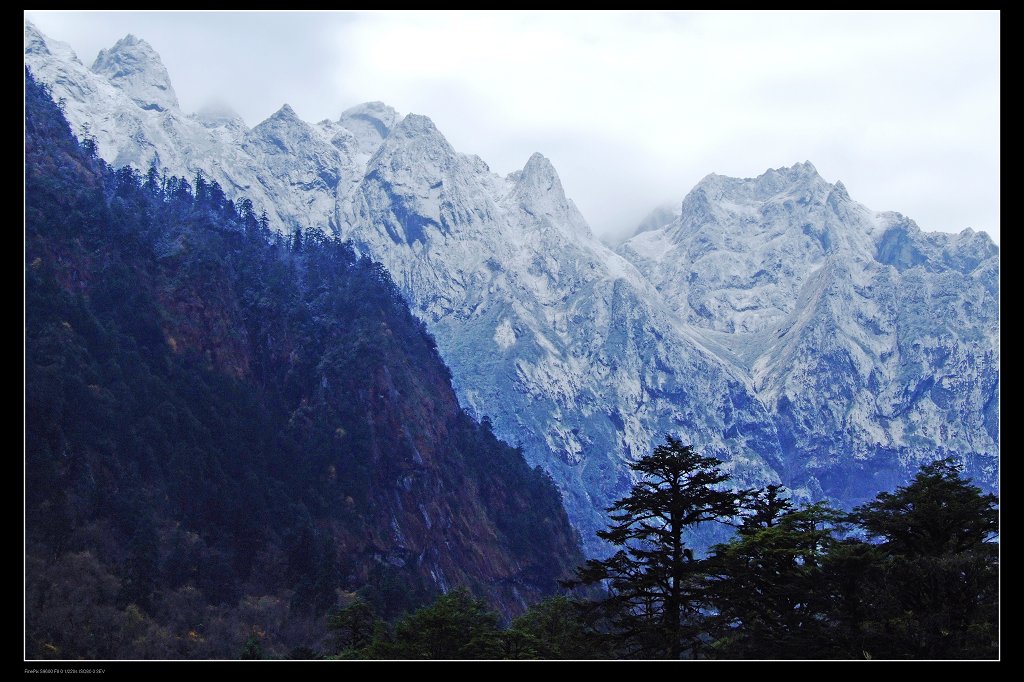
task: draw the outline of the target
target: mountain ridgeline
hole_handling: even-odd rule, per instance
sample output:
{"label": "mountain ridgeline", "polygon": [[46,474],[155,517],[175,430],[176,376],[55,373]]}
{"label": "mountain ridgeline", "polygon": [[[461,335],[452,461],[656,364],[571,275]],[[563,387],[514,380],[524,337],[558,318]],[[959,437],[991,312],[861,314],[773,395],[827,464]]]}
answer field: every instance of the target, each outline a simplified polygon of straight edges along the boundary
{"label": "mountain ridgeline", "polygon": [[334,119],[307,124],[288,104],[251,129],[231,110],[182,112],[161,59],[145,41],[127,36],[86,67],[71,48],[25,25],[25,61],[61,102],[75,134],[94,141],[98,155],[113,165],[192,178],[199,172],[220,185],[229,199],[250,198],[274,232],[318,227],[384,266],[416,316],[434,336],[461,405],[477,418],[490,414],[497,436],[521,445],[527,461],[549,471],[591,556],[610,551],[594,534],[605,525],[604,510],[636,481],[631,465],[670,433],[721,460],[738,486],[786,485],[800,500],[825,500],[847,509],[908,480],[923,463],[952,456],[987,491],[997,488],[999,439],[999,250],[984,233],[930,234],[899,213],[872,211],[852,199],[841,182],[829,183],[807,162],[742,179],[710,175],[673,208],[656,211],[632,238],[612,250],[593,235],[546,158],[534,153],[520,171],[498,176],[478,157],[456,151],[427,116],[399,113],[379,102],[356,105]]}
{"label": "mountain ridgeline", "polygon": [[[386,617],[394,617],[458,586],[466,586],[509,616],[550,591],[581,559],[577,538],[550,477],[461,410],[434,342],[382,267],[319,231],[274,233],[248,200],[230,201],[219,184],[198,174],[186,179],[107,166],[97,155],[94,140],[77,141],[49,92],[26,72],[26,484],[27,654],[30,658],[235,657],[254,640],[268,656],[321,645],[326,612],[357,592]],[[157,89],[171,107],[174,90]],[[144,96],[149,90],[118,69]]]}

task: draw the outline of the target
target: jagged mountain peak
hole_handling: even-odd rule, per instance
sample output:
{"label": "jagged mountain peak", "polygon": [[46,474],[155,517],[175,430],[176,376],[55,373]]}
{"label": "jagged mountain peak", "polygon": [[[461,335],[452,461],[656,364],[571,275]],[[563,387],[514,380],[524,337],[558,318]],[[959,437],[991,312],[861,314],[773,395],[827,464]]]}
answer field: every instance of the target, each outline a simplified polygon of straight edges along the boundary
{"label": "jagged mountain peak", "polygon": [[26,20],[24,34],[24,47],[26,55],[46,55],[77,64],[82,64],[72,48],[67,44],[47,37],[30,21]]}
{"label": "jagged mountain peak", "polygon": [[45,38],[33,22],[26,20],[24,26],[25,43],[28,45],[30,41],[35,42],[41,42],[45,43]]}
{"label": "jagged mountain peak", "polygon": [[822,178],[812,163],[807,161],[792,166],[769,169],[755,178],[736,178],[713,173],[706,176],[687,194],[680,206],[680,218],[664,228],[674,240],[686,239],[697,231],[708,229],[746,232],[755,224],[762,225],[775,224],[785,216],[801,214],[807,216],[808,220],[791,222],[802,230],[805,224],[814,224],[824,229],[826,221],[823,212],[830,212],[840,221],[861,224],[861,232],[869,232],[872,226],[859,217],[851,218],[852,213],[863,212],[862,207],[852,201],[844,185],[840,181],[833,185]]}
{"label": "jagged mountain peak", "polygon": [[768,177],[781,177],[788,181],[793,182],[809,179],[820,179],[821,177],[813,163],[806,159],[804,162],[798,162],[789,167],[784,166],[777,168],[772,168],[768,169],[756,179],[760,179]]}
{"label": "jagged mountain peak", "polygon": [[430,117],[424,115],[411,113],[405,117],[390,131],[392,135],[400,135],[407,138],[422,135],[432,137],[443,137]]}
{"label": "jagged mountain peak", "polygon": [[788,172],[793,175],[801,175],[807,177],[820,177],[820,176],[816,168],[811,161],[807,160],[801,163],[799,162],[788,168],[783,167],[777,170]]}
{"label": "jagged mountain peak", "polygon": [[158,54],[148,42],[129,33],[108,49],[99,52],[91,68],[94,73],[104,76],[114,85],[126,93],[140,108],[162,111],[178,109],[178,101],[167,71]]}
{"label": "jagged mountain peak", "polygon": [[823,179],[811,162],[806,161],[789,167],[769,168],[763,173],[753,178],[738,178],[712,173],[704,177],[693,189],[690,194],[703,194],[713,200],[729,198],[759,201],[766,201],[780,194],[802,191],[808,191],[827,194],[833,186]]}
{"label": "jagged mountain peak", "polygon": [[[331,230],[337,229],[335,206],[335,194],[341,175],[341,155],[323,127],[314,127],[300,118],[289,104],[284,104],[280,109],[252,129],[244,137],[243,148],[253,159],[257,159],[271,176],[285,180],[289,186],[302,188],[305,194],[303,201],[304,208],[279,215],[280,222],[292,229],[313,223]],[[280,203],[269,207],[276,212],[280,210]],[[267,182],[263,177],[258,182]],[[315,216],[311,222],[309,216]]]}
{"label": "jagged mountain peak", "polygon": [[985,230],[977,231],[970,227],[966,227],[958,233],[953,236],[956,242],[973,244],[980,248],[990,252],[994,255],[998,252],[999,248]]}
{"label": "jagged mountain peak", "polygon": [[377,235],[385,233],[387,242],[412,246],[416,241],[425,246],[432,243],[437,236],[459,225],[475,223],[491,213],[490,201],[481,195],[477,165],[467,156],[457,153],[429,117],[417,114],[408,114],[392,128],[367,163],[365,176],[359,187],[361,210],[364,216],[374,227],[365,233]]}
{"label": "jagged mountain peak", "polygon": [[532,213],[531,207],[539,199],[543,197],[545,201],[554,206],[548,206],[545,210],[549,211],[553,208],[567,206],[567,201],[562,184],[556,170],[549,160],[540,153],[534,153],[528,160],[525,166],[515,177],[515,194],[519,199],[522,206]]}
{"label": "jagged mountain peak", "polygon": [[[437,180],[456,163],[458,155],[444,136],[429,117],[418,114],[408,114],[391,129],[389,133],[379,144],[369,165],[370,169],[386,164],[392,166],[394,170],[401,171],[400,166],[407,166],[413,175],[431,178],[431,183]],[[411,159],[418,162],[410,165]]]}
{"label": "jagged mountain peak", "polygon": [[880,227],[876,237],[874,257],[878,262],[895,267],[899,272],[920,267],[929,271],[936,272],[952,268],[964,273],[971,273],[979,264],[998,256],[999,249],[985,232],[977,232],[968,227],[958,233],[925,232],[911,219],[897,212],[878,213],[877,217]]}
{"label": "jagged mountain peak", "polygon": [[32,53],[51,54],[45,37],[32,22],[26,20],[24,27],[24,44],[26,53]]}
{"label": "jagged mountain peak", "polygon": [[129,33],[117,42],[112,50],[122,49],[137,48],[155,53],[150,44],[144,40],[131,33]]}
{"label": "jagged mountain peak", "polygon": [[783,167],[775,169],[768,169],[754,180],[754,185],[758,192],[765,198],[784,192],[791,191],[795,189],[806,189],[830,187],[829,183],[824,180],[810,161],[806,161],[789,167]]}
{"label": "jagged mountain peak", "polygon": [[735,339],[747,334],[762,334],[782,323],[798,304],[800,290],[829,259],[866,260],[885,257],[902,262],[920,261],[922,256],[909,257],[897,232],[877,257],[874,234],[880,226],[899,223],[902,218],[880,218],[852,200],[842,183],[831,184],[822,178],[812,163],[805,162],[768,170],[755,178],[735,178],[712,174],[704,178],[683,200],[678,218],[662,228],[639,233],[619,247],[619,252],[638,266],[663,295],[690,324],[715,332],[740,335],[726,342],[740,348]]}
{"label": "jagged mountain peak", "polygon": [[561,184],[557,172],[549,159],[538,152],[534,152],[530,157],[523,169],[519,182],[549,182]]}
{"label": "jagged mountain peak", "polygon": [[287,120],[292,120],[298,122],[303,122],[290,105],[285,102],[275,113],[271,115],[270,119]]}
{"label": "jagged mountain peak", "polygon": [[557,207],[567,206],[567,201],[562,184],[556,170],[548,158],[535,151],[531,156],[522,170],[515,177],[516,188],[515,192],[523,206],[529,210],[539,197],[544,197],[549,203],[553,202]]}
{"label": "jagged mountain peak", "polygon": [[[260,138],[265,137],[282,140],[286,139],[295,140],[312,134],[312,127],[298,116],[291,106],[286,103],[270,116],[255,126],[250,133],[250,137]],[[290,144],[284,146],[290,149]]]}
{"label": "jagged mountain peak", "polygon": [[536,151],[528,160],[522,171],[514,177],[515,187],[513,194],[519,205],[534,221],[553,225],[561,229],[566,229],[580,237],[590,238],[592,235],[589,227],[573,202],[567,198],[558,174],[550,160]]}

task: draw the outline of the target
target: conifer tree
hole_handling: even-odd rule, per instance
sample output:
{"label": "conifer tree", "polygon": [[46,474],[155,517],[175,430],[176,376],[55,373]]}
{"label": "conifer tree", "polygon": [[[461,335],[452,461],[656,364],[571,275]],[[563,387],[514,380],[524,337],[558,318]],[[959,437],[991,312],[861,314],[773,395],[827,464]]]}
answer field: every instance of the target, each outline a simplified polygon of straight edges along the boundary
{"label": "conifer tree", "polygon": [[863,651],[875,658],[994,658],[998,656],[999,547],[995,539],[998,533],[998,500],[964,479],[954,461],[946,458],[924,466],[907,486],[898,488],[894,493],[881,492],[873,501],[855,509],[852,517],[877,544],[874,548],[874,559],[861,578],[860,611],[865,616],[850,627],[863,644]]}
{"label": "conifer tree", "polygon": [[712,578],[708,587],[709,603],[714,614],[709,623],[714,639],[715,656],[731,658],[829,658],[845,655],[833,643],[831,614],[832,599],[825,575],[829,552],[837,542],[835,535],[845,515],[820,503],[797,509],[786,498],[779,496],[782,486],[771,486],[753,498],[743,524],[730,542],[717,545],[708,564]]}
{"label": "conifer tree", "polygon": [[608,559],[588,561],[569,585],[604,583],[610,596],[601,604],[613,613],[613,621],[623,640],[625,655],[677,659],[684,653],[694,654],[701,634],[704,562],[695,556],[683,532],[705,522],[731,522],[750,491],[733,491],[725,485],[730,477],[720,469],[721,460],[700,454],[669,435],[665,443],[630,466],[640,476],[629,494],[609,507],[611,526],[597,535],[621,549]]}

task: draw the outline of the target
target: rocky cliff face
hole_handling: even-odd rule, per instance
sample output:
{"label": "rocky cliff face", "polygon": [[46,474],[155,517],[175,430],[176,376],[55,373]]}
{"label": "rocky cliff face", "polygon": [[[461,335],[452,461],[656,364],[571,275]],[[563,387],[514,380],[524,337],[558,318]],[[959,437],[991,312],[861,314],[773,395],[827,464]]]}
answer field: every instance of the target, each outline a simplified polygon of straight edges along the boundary
{"label": "rocky cliff face", "polygon": [[91,68],[92,72],[104,77],[113,85],[122,91],[138,106],[147,110],[166,111],[178,108],[178,102],[168,74],[159,57],[148,43],[129,34],[108,50],[101,50]]}
{"label": "rocky cliff face", "polygon": [[716,343],[749,377],[757,396],[773,414],[783,450],[783,480],[816,496],[831,496],[854,503],[902,480],[907,470],[937,456],[955,455],[963,459],[971,475],[993,487],[996,482],[998,443],[998,250],[987,236],[967,229],[957,235],[922,232],[913,222],[896,213],[876,213],[851,200],[842,182],[826,183],[808,162],[745,180],[709,175],[683,200],[680,217],[665,227],[635,235],[618,250],[644,273],[680,317]]}
{"label": "rocky cliff face", "polygon": [[[659,295],[634,268],[595,239],[576,207],[565,197],[557,175],[547,158],[534,154],[522,170],[504,178],[491,174],[479,158],[457,154],[426,117],[411,115],[395,128],[371,159],[356,196],[358,223],[344,234],[359,248],[384,264],[436,336],[464,406],[492,418],[497,434],[523,445],[529,458],[555,473],[571,515],[597,552],[592,532],[605,524],[604,508],[630,485],[624,463],[647,452],[667,431],[678,432],[731,461],[745,480],[762,483],[775,480],[780,453],[770,420],[741,377],[692,339],[664,308]],[[697,396],[708,396],[708,409],[695,409],[691,402]]]}
{"label": "rocky cliff face", "polygon": [[625,462],[646,452],[668,431],[728,461],[742,484],[786,483],[805,496],[854,503],[915,469],[917,460],[955,451],[989,485],[995,485],[998,388],[997,251],[984,235],[928,235],[897,214],[876,214],[850,200],[841,184],[828,184],[809,163],[772,171],[750,181],[710,175],[684,199],[679,215],[664,211],[615,253],[594,237],[544,156],[533,155],[522,170],[500,178],[480,158],[456,152],[426,116],[399,114],[379,102],[361,105],[311,127],[286,108],[251,131],[141,106],[104,78],[81,67],[70,51],[28,27],[25,60],[66,104],[75,132],[95,134],[103,158],[144,168],[155,160],[178,174],[202,171],[222,184],[229,196],[248,196],[267,211],[272,226],[283,231],[311,225],[332,230],[384,265],[437,340],[462,404],[478,415],[489,414],[500,437],[523,444],[528,459],[551,471],[591,552],[601,551],[592,531],[605,525],[604,508],[630,485]]}

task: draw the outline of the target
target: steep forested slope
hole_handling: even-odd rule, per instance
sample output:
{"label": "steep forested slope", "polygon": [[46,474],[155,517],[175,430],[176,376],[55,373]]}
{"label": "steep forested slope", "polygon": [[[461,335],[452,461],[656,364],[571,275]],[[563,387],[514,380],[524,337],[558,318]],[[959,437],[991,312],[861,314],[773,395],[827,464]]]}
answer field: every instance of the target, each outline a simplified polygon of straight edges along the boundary
{"label": "steep forested slope", "polygon": [[215,183],[109,169],[88,140],[79,145],[47,91],[26,75],[26,492],[27,652],[30,657],[234,657],[252,637],[268,652],[282,655],[295,646],[317,647],[325,611],[357,589],[386,612],[398,613],[439,591],[465,584],[510,614],[547,590],[579,560],[577,540],[550,479],[460,410],[449,375],[422,323],[411,315],[385,270],[319,232],[273,235],[245,200],[233,204]]}

